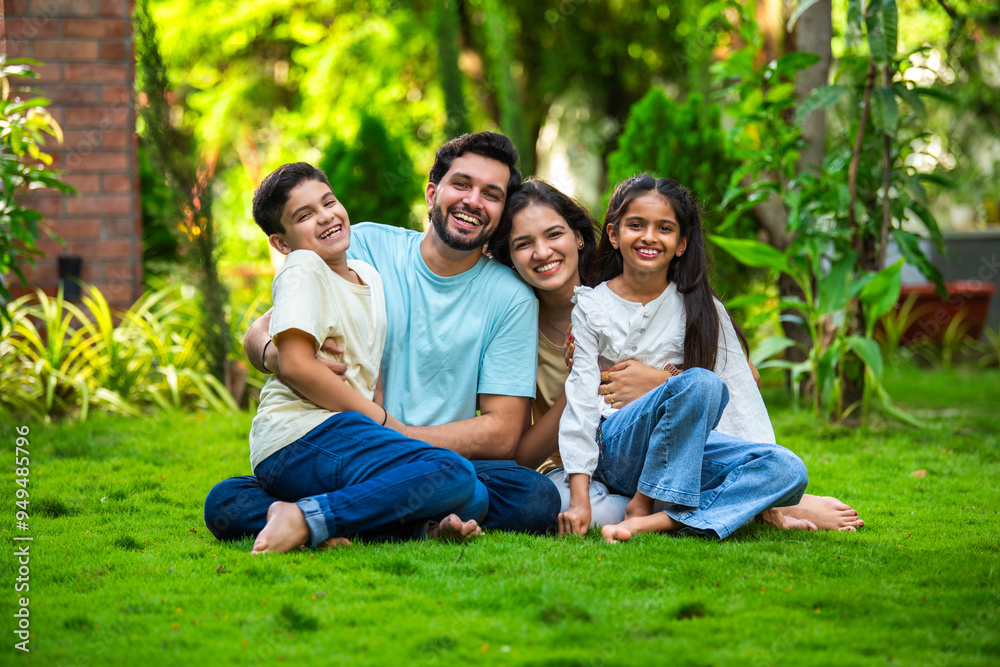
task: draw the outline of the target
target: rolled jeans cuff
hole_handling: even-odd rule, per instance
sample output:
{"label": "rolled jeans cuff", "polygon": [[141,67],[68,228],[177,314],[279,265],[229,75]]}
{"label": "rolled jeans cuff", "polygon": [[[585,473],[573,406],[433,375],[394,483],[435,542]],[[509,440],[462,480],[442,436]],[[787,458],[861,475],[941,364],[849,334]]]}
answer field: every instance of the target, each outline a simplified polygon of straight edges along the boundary
{"label": "rolled jeans cuff", "polygon": [[303,513],[308,527],[310,531],[310,539],[309,544],[310,548],[315,548],[324,542],[329,538],[329,531],[324,513],[319,501],[314,497],[309,497],[298,501],[296,503]]}

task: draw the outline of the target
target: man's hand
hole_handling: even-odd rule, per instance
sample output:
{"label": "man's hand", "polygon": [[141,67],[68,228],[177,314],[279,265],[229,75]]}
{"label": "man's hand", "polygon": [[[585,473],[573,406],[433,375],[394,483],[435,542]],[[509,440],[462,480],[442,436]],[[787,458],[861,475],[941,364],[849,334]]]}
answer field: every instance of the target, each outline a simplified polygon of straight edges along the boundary
{"label": "man's hand", "polygon": [[626,360],[601,373],[601,383],[598,391],[604,398],[605,402],[610,404],[617,409],[621,408],[663,384],[672,376],[669,371],[656,369],[634,360]]}

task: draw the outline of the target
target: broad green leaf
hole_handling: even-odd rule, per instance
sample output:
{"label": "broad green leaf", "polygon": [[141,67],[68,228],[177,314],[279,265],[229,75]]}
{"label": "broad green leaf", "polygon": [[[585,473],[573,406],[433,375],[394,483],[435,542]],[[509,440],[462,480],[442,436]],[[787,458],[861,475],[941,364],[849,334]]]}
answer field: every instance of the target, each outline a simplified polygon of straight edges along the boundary
{"label": "broad green leaf", "polygon": [[942,234],[936,218],[930,210],[917,201],[910,201],[907,208],[911,211],[922,221],[927,228],[930,238],[935,244],[940,253],[945,254]]}
{"label": "broad green leaf", "polygon": [[827,274],[818,278],[818,289],[817,310],[822,313],[831,314],[839,311],[845,308],[849,299],[849,281],[856,264],[857,254],[853,252],[849,252],[832,264]]}
{"label": "broad green leaf", "polygon": [[743,264],[754,267],[766,268],[780,272],[791,273],[793,270],[787,259],[780,251],[769,245],[754,240],[729,238],[716,235],[709,235],[710,240]]}
{"label": "broad green leaf", "polygon": [[868,43],[872,58],[882,67],[892,67],[897,48],[898,35],[897,30],[898,19],[895,0],[870,0],[865,17]]}
{"label": "broad green leaf", "polygon": [[859,293],[859,300],[864,304],[866,320],[873,325],[881,316],[893,308],[898,301],[901,288],[901,269],[905,261],[901,259],[878,272],[875,276]]}
{"label": "broad green leaf", "polygon": [[872,107],[873,117],[883,132],[890,135],[894,135],[898,129],[899,119],[899,111],[894,89],[891,87],[882,87],[872,91]]}
{"label": "broad green leaf", "polygon": [[863,19],[862,12],[862,0],[849,0],[847,10],[847,25],[845,37],[846,37],[847,46],[852,48],[857,46],[861,39]]}
{"label": "broad green leaf", "polygon": [[789,348],[797,345],[796,341],[784,336],[778,335],[767,337],[751,350],[751,359],[755,365],[762,363],[767,360]]}
{"label": "broad green leaf", "polygon": [[765,95],[765,101],[774,104],[783,102],[791,98],[794,94],[794,83],[785,83],[770,87]]}
{"label": "broad green leaf", "polygon": [[926,107],[918,94],[912,89],[907,86],[905,82],[897,81],[892,86],[895,91],[897,96],[906,101],[906,102],[922,120],[926,116]]}
{"label": "broad green leaf", "polygon": [[780,75],[790,76],[796,72],[806,69],[821,61],[820,56],[814,53],[798,51],[794,51],[781,57],[775,62],[774,67],[775,72]]}
{"label": "broad green leaf", "polygon": [[808,97],[802,102],[797,111],[795,117],[795,124],[801,124],[814,110],[826,109],[837,103],[848,90],[846,86],[835,84],[817,88],[811,91]]}
{"label": "broad green leaf", "polygon": [[870,339],[859,336],[847,336],[846,341],[849,349],[853,350],[858,356],[872,371],[876,378],[881,379],[883,370],[883,361],[880,349],[877,343]]}
{"label": "broad green leaf", "polygon": [[938,295],[944,300],[948,298],[942,275],[939,269],[933,265],[919,246],[919,237],[909,232],[899,229],[893,229],[892,233],[902,256],[908,264],[915,267],[927,278],[935,284]]}

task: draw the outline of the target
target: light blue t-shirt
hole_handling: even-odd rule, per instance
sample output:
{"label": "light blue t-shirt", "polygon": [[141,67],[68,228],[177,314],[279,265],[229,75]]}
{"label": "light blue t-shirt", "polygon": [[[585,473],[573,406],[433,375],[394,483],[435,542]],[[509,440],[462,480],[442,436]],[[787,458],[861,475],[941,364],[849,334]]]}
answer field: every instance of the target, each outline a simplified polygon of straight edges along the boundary
{"label": "light blue t-shirt", "polygon": [[404,424],[423,426],[437,425],[475,417],[479,393],[534,398],[536,385],[537,343],[537,303],[531,290],[509,269],[484,255],[472,269],[452,277],[437,276],[426,265],[420,253],[421,232],[371,223],[363,223],[351,226],[351,244],[347,256],[372,264],[382,277],[387,315],[387,334],[382,363],[385,408]]}

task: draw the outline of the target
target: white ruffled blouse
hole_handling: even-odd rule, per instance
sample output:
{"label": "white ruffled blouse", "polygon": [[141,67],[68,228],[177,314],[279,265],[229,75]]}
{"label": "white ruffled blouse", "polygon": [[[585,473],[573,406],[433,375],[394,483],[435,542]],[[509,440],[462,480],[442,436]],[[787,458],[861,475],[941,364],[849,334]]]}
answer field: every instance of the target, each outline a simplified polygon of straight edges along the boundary
{"label": "white ruffled blouse", "polygon": [[[606,418],[617,412],[599,394],[600,372],[622,361],[633,359],[655,368],[663,368],[668,364],[682,367],[686,321],[683,299],[672,282],[656,299],[646,304],[626,301],[602,283],[595,288],[576,287],[572,320],[575,349],[573,366],[565,385],[567,405],[560,421],[559,451],[567,473],[593,474],[598,462],[598,446],[595,439],[597,427],[602,416]],[[720,320],[719,344],[715,371],[729,388],[729,400],[716,431],[751,442],[775,443],[775,438],[768,414],[728,314],[721,302],[715,300]]]}

